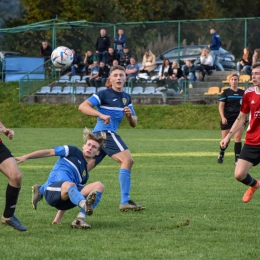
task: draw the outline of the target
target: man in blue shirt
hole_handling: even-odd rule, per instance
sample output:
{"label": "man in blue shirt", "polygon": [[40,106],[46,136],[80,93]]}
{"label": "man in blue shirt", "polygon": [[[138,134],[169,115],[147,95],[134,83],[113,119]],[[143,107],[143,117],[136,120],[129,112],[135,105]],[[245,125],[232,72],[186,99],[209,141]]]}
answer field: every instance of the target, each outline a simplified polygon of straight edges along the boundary
{"label": "man in blue shirt", "polygon": [[[125,68],[118,65],[111,68],[109,77],[112,87],[98,92],[85,101],[79,106],[79,110],[86,115],[97,117],[97,122],[94,128],[93,133],[99,134],[105,131],[107,139],[106,138],[104,147],[101,150],[99,155],[95,156],[93,160],[90,161],[88,169],[91,169],[101,162],[103,158],[107,155],[120,164],[119,178],[121,193],[121,198],[119,208],[121,211],[132,210],[140,210],[144,208],[144,206],[135,204],[130,198],[131,178],[131,169],[133,164],[133,160],[130,152],[127,146],[116,132],[124,116],[126,117],[130,126],[135,127],[137,124],[137,117],[135,113],[130,95],[124,92],[123,89],[126,79]],[[97,106],[97,110],[93,108]]]}
{"label": "man in blue shirt", "polygon": [[99,66],[97,61],[95,61],[97,60],[93,61],[93,65],[91,69],[90,77],[86,79],[86,82],[88,86],[95,85],[95,80],[98,78],[100,66]]}
{"label": "man in blue shirt", "polygon": [[76,147],[67,145],[54,147],[53,149],[35,151],[31,153],[15,158],[18,163],[24,162],[25,160],[53,156],[61,156],[58,160],[51,171],[47,180],[44,185],[33,185],[33,200],[32,202],[34,209],[37,209],[37,204],[43,195],[49,205],[58,209],[59,211],[53,222],[55,224],[59,224],[64,212],[79,205],[80,211],[76,219],[71,223],[71,227],[75,228],[86,229],[92,227],[85,221],[86,215],[93,215],[93,208],[96,207],[100,200],[105,186],[100,182],[96,182],[86,185],[86,183],[89,177],[88,170],[88,163],[94,156],[99,154],[101,148],[103,147],[105,138],[105,133],[101,133],[99,136],[91,133],[87,129],[84,136],[85,143],[82,151]]}
{"label": "man in blue shirt", "polygon": [[209,46],[208,44],[208,48],[210,48],[212,57],[215,65],[218,66],[221,71],[224,71],[224,69],[220,62],[219,61],[218,57],[219,53],[219,50],[222,44],[221,41],[220,36],[217,34],[215,29],[213,27],[211,30],[210,28],[210,33],[212,36],[212,42]]}
{"label": "man in blue shirt", "polygon": [[130,80],[135,80],[137,75],[138,75],[139,71],[139,67],[136,63],[135,65],[135,60],[132,56],[130,59],[130,63],[131,64],[127,65],[126,69],[127,79]]}

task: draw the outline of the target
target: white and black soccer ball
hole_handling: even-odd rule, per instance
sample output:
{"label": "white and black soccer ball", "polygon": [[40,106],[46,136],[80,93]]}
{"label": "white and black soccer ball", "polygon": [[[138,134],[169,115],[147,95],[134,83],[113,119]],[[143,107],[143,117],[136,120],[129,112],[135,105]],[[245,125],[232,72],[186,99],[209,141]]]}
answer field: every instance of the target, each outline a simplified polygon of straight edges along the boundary
{"label": "white and black soccer ball", "polygon": [[57,68],[62,68],[70,66],[73,60],[73,54],[71,50],[67,47],[63,46],[60,46],[53,50],[53,51],[51,55],[51,60],[54,66],[59,67]]}

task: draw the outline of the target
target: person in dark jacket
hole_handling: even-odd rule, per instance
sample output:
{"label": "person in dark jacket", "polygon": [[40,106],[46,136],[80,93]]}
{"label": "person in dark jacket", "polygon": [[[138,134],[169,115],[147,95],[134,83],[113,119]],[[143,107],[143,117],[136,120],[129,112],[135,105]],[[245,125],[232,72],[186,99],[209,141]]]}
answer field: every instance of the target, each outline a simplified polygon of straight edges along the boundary
{"label": "person in dark jacket", "polygon": [[91,51],[87,51],[85,54],[84,62],[83,62],[85,66],[86,70],[86,74],[88,74],[88,73],[91,69],[93,65],[93,61],[94,57]]}
{"label": "person in dark jacket", "polygon": [[122,66],[126,68],[128,64],[129,65],[130,63],[131,53],[130,53],[128,48],[126,45],[123,50],[123,53],[120,58],[119,63]]}
{"label": "person in dark jacket", "polygon": [[237,69],[239,73],[240,73],[243,68],[243,72],[244,71],[246,75],[251,75],[252,58],[252,54],[251,50],[247,47],[245,49],[244,47],[243,55],[241,59],[237,64]]}
{"label": "person in dark jacket", "polygon": [[73,54],[73,61],[71,65],[71,69],[72,77],[74,74],[75,76],[77,72],[81,72],[85,69],[84,66],[81,54],[77,53],[76,53],[74,49],[71,49],[71,50]]}
{"label": "person in dark jacket", "polygon": [[221,41],[220,36],[217,34],[215,29],[213,27],[211,30],[210,28],[210,33],[212,36],[212,42],[208,47],[211,51],[211,56],[212,54],[213,61],[216,66],[218,66],[221,71],[224,71],[224,69],[222,65],[219,61],[218,57],[219,53],[219,50],[222,44]]}
{"label": "person in dark jacket", "polygon": [[97,39],[95,48],[96,48],[97,57],[98,61],[99,64],[101,60],[106,64],[107,64],[108,50],[108,49],[110,46],[110,40],[108,36],[106,34],[106,30],[102,28],[100,31],[100,35]]}
{"label": "person in dark jacket", "polygon": [[113,67],[113,62],[114,60],[118,60],[118,55],[115,50],[111,47],[109,47],[108,52],[108,60],[107,64],[109,69],[112,65]]}
{"label": "person in dark jacket", "polygon": [[119,28],[118,30],[118,34],[114,39],[114,43],[116,44],[116,48],[118,56],[120,57],[123,53],[123,49],[126,45],[127,38],[124,33],[123,29]]}
{"label": "person in dark jacket", "polygon": [[50,58],[50,57],[52,53],[52,48],[48,43],[46,40],[44,41],[42,41],[42,45],[41,45],[40,49],[39,53],[40,51],[40,56]]}

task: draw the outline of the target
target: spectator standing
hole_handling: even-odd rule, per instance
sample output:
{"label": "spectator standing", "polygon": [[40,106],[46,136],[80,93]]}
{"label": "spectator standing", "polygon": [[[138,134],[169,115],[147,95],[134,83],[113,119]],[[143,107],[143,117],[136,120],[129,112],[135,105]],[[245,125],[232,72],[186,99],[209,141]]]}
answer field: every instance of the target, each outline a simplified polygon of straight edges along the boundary
{"label": "spectator standing", "polygon": [[[242,99],[245,91],[238,88],[239,76],[236,74],[232,74],[229,81],[230,83],[230,88],[224,90],[221,95],[219,99],[219,112],[221,119],[220,124],[221,130],[222,140],[227,136],[232,126],[237,119],[240,111]],[[241,150],[242,146],[241,139],[243,131],[242,126],[234,135],[234,139],[235,143],[234,145],[235,159],[235,163],[236,163],[240,155]],[[228,143],[225,148],[220,147],[220,152],[218,158],[218,163],[223,163],[224,155],[228,145]]]}
{"label": "spectator standing", "polygon": [[145,53],[143,57],[142,63],[142,67],[140,68],[140,72],[143,73],[148,73],[146,74],[150,75],[148,74],[156,68],[155,59],[156,59],[154,54],[153,54],[151,50],[147,49],[145,52]]}
{"label": "spectator standing", "polygon": [[77,53],[76,53],[74,49],[71,49],[71,50],[73,54],[73,59],[71,67],[71,71],[73,77],[74,74],[75,76],[77,72],[82,72],[84,68],[84,66],[81,54]]}
{"label": "spectator standing", "polygon": [[197,69],[201,71],[202,73],[202,77],[201,81],[205,81],[204,80],[206,74],[211,75],[213,67],[213,59],[211,55],[211,54],[208,49],[203,49],[200,58],[200,65]]}
{"label": "spectator standing", "polygon": [[88,86],[91,86],[91,83],[93,86],[94,80],[95,79],[98,77],[99,72],[99,68],[100,68],[96,59],[94,62],[93,60],[93,65],[91,69],[90,76],[90,77],[86,79],[86,82]]}
{"label": "spectator standing", "polygon": [[107,64],[109,68],[113,65],[113,61],[116,60],[118,60],[118,55],[115,50],[111,47],[109,47],[108,52],[108,60]]}
{"label": "spectator standing", "polygon": [[210,28],[210,33],[212,36],[212,42],[209,46],[208,44],[208,48],[210,48],[212,57],[213,59],[213,63],[217,66],[218,66],[221,71],[224,71],[224,69],[222,65],[220,63],[218,58],[219,52],[219,50],[221,46],[222,45],[220,36],[217,34],[215,29],[213,27],[211,30]]}
{"label": "spectator standing", "polygon": [[86,70],[86,74],[88,74],[88,73],[91,69],[93,65],[93,61],[94,57],[92,52],[91,51],[87,51],[85,54],[84,62],[83,62],[85,66]]}
{"label": "spectator standing", "polygon": [[50,58],[52,53],[52,48],[48,43],[48,41],[44,40],[46,41],[42,41],[42,44],[39,51],[40,52],[40,56],[48,58]]}
{"label": "spectator standing", "polygon": [[255,49],[254,52],[252,60],[252,65],[254,65],[256,63],[260,62],[260,49]]}
{"label": "spectator standing", "polygon": [[135,60],[132,56],[130,59],[130,63],[131,64],[127,65],[126,69],[126,73],[127,79],[133,82],[134,81],[135,81],[137,74],[138,76],[139,71],[139,67],[135,62]]}
{"label": "spectator standing", "polygon": [[251,74],[252,58],[252,54],[249,48],[247,46],[243,51],[243,55],[241,59],[237,64],[237,70],[240,74],[241,72],[242,69],[246,75],[250,75]]}
{"label": "spectator standing", "polygon": [[99,64],[101,60],[106,64],[107,64],[108,49],[110,46],[110,40],[108,36],[106,34],[106,30],[102,28],[100,31],[100,36],[97,38],[96,45],[95,45],[98,61]]}
{"label": "spectator standing", "polygon": [[126,45],[123,49],[123,53],[120,57],[119,64],[125,68],[127,67],[128,64],[129,66],[130,62],[131,54],[127,46]]}
{"label": "spectator standing", "polygon": [[123,53],[123,49],[126,45],[127,39],[126,35],[124,33],[123,29],[119,28],[118,31],[118,35],[115,37],[114,42],[116,46],[116,50],[119,57],[120,59],[120,57]]}

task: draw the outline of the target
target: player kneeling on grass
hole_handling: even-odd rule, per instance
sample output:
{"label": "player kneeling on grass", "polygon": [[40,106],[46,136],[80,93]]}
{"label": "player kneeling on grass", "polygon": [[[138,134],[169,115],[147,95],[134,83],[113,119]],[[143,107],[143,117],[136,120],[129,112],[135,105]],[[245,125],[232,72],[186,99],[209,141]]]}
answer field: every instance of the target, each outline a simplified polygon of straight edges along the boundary
{"label": "player kneeling on grass", "polygon": [[60,156],[49,175],[47,181],[42,185],[33,185],[33,206],[36,210],[38,201],[44,196],[48,204],[58,209],[59,211],[55,218],[53,223],[60,223],[62,217],[65,211],[75,207],[75,206],[79,206],[81,209],[76,219],[72,222],[71,227],[86,229],[91,227],[85,220],[86,215],[90,216],[100,200],[105,187],[100,181],[85,185],[89,177],[87,166],[88,168],[88,163],[94,156],[98,154],[103,145],[106,138],[105,134],[98,136],[91,133],[87,130],[84,135],[85,143],[82,151],[76,147],[67,145],[55,147],[52,149],[35,151],[31,153],[19,157],[15,157],[18,163],[24,162],[25,160],[53,156]]}

